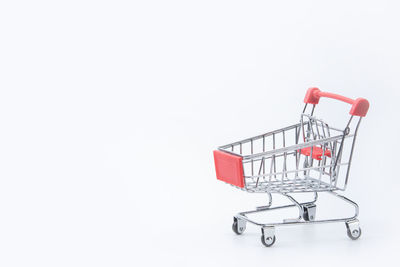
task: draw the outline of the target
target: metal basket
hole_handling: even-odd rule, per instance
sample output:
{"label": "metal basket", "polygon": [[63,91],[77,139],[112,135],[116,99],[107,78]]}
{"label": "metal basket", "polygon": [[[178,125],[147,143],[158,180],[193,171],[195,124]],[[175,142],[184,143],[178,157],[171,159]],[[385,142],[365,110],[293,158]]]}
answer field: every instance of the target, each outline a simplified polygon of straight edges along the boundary
{"label": "metal basket", "polygon": [[[253,223],[262,227],[263,234],[269,228],[269,239],[262,238],[263,244],[267,246],[272,245],[276,237],[272,238],[270,228],[279,225],[300,223],[345,221],[349,236],[353,239],[359,238],[361,231],[357,221],[358,207],[356,203],[336,193],[337,190],[345,191],[348,183],[349,174],[357,133],[362,119],[368,111],[369,105],[367,99],[359,98],[355,100],[331,93],[322,92],[316,88],[310,88],[307,92],[304,102],[306,103],[300,118],[300,122],[286,127],[219,147],[214,153],[215,166],[218,179],[248,192],[255,193],[267,193],[270,200],[267,206],[259,207],[256,211],[242,212],[234,217],[234,229],[235,233],[241,233],[246,222]],[[338,218],[315,221],[315,203],[317,199],[317,192],[328,192],[352,204],[356,210],[355,216],[348,218]],[[351,104],[350,117],[344,128],[336,128],[314,116],[315,107],[321,97],[327,97],[337,99]],[[295,219],[285,220],[281,223],[259,224],[247,218],[245,214],[273,209],[291,207],[299,207],[299,217]],[[278,193],[289,198],[294,204],[272,208],[272,193]],[[300,203],[288,194],[314,192],[314,200],[306,203]]]}

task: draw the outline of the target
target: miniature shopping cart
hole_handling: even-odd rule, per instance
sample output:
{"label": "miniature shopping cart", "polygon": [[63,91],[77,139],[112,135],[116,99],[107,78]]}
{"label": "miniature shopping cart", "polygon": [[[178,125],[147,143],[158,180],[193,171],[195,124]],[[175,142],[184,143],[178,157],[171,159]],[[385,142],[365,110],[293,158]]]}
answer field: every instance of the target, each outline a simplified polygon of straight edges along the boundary
{"label": "miniature shopping cart", "polygon": [[[239,213],[234,216],[233,231],[239,235],[245,231],[247,222],[260,227],[262,231],[261,242],[268,247],[275,243],[275,226],[320,223],[345,222],[348,236],[354,240],[360,238],[361,232],[357,218],[358,214],[358,205],[353,201],[337,193],[336,191],[344,191],[347,187],[350,167],[354,150],[355,141],[362,117],[366,116],[369,106],[369,102],[362,98],[352,99],[335,94],[320,91],[318,88],[309,88],[304,99],[305,105],[299,123],[260,135],[219,147],[214,153],[214,158],[217,178],[242,190],[252,193],[266,193],[269,199],[269,203],[254,210]],[[326,122],[314,116],[315,108],[321,97],[337,99],[352,105],[350,111],[350,118],[344,128],[334,128]],[[318,192],[326,192],[352,205],[356,211],[352,217],[316,220],[316,203],[318,196]],[[298,217],[294,219],[287,219],[274,223],[260,223],[248,218],[247,215],[266,211],[281,209],[297,206],[299,213]],[[281,206],[272,206],[272,193],[280,194],[288,198],[292,204]],[[313,193],[313,201],[299,202],[292,196],[296,193]]]}

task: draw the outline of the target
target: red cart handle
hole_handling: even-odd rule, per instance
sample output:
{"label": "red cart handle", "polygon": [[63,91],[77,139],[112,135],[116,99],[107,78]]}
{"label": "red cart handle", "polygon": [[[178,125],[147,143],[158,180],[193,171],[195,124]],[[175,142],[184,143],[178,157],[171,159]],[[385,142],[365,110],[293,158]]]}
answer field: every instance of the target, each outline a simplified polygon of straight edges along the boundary
{"label": "red cart handle", "polygon": [[350,112],[349,112],[351,115],[365,117],[367,113],[369,108],[369,101],[363,98],[358,98],[354,100],[340,95],[327,92],[323,92],[318,89],[319,88],[314,87],[308,89],[306,95],[304,99],[304,102],[308,104],[318,104],[319,102],[320,97],[326,97],[336,99],[347,103],[352,105]]}

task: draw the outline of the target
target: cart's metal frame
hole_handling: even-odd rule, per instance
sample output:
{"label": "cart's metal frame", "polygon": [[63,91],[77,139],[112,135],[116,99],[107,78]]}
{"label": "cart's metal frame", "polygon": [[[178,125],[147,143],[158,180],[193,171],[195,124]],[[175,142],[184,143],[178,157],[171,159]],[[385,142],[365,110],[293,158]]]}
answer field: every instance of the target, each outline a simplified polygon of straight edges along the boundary
{"label": "cart's metal frame", "polygon": [[[352,239],[358,239],[362,233],[359,224],[359,220],[357,219],[359,212],[359,207],[357,203],[344,196],[332,191],[325,191],[328,193],[350,204],[354,207],[354,215],[350,217],[335,218],[319,220],[315,220],[316,210],[316,202],[318,198],[318,193],[314,192],[314,200],[307,202],[299,202],[292,196],[288,194],[281,194],[289,199],[293,204],[272,207],[272,193],[267,193],[269,197],[269,201],[268,205],[258,207],[254,210],[240,212],[234,216],[233,231],[238,234],[242,234],[245,231],[247,222],[262,228],[261,229],[262,233],[261,239],[263,244],[267,246],[272,246],[275,241],[275,226],[285,226],[307,224],[319,224],[324,223],[345,222],[348,236]],[[281,209],[292,208],[297,207],[299,211],[298,218],[288,219],[284,219],[283,222],[265,223],[260,223],[250,219],[245,215]]]}
{"label": "cart's metal frame", "polygon": [[[359,239],[361,232],[358,219],[359,209],[357,203],[335,191],[344,191],[347,187],[350,168],[356,137],[361,121],[361,115],[356,123],[354,131],[349,130],[353,119],[352,115],[343,131],[330,126],[321,120],[313,117],[315,106],[314,104],[310,113],[306,113],[308,104],[305,104],[299,123],[280,129],[219,147],[219,150],[242,157],[244,166],[248,165],[247,175],[245,169],[244,178],[245,182],[243,188],[237,187],[242,190],[253,193],[266,193],[269,199],[268,204],[249,211],[240,212],[234,216],[233,231],[238,234],[242,234],[246,228],[246,223],[250,223],[261,228],[262,233],[261,240],[264,245],[268,247],[275,243],[275,227],[280,226],[343,222],[346,226],[348,236],[352,239]],[[335,218],[316,220],[316,204],[319,192],[325,192],[349,204],[354,207],[354,215],[350,217]],[[247,215],[274,210],[290,208],[298,208],[298,218],[286,219],[281,222],[261,223],[248,218]],[[285,197],[294,204],[272,207],[272,194],[279,194]],[[314,193],[314,200],[306,202],[299,202],[294,197],[294,193]],[[343,152],[345,140],[352,139],[347,161],[343,162]],[[295,137],[295,144],[287,146],[285,135],[290,131],[294,131]],[[348,167],[342,185],[338,184],[340,168],[344,166]],[[287,165],[290,155],[295,157],[296,166],[295,170],[288,170]],[[254,150],[254,142],[262,140],[262,151],[257,153]],[[313,152],[317,145],[322,152],[319,160],[315,160]],[[272,138],[272,150],[266,150],[265,145],[267,137]],[[283,136],[282,147],[277,148],[276,140],[279,135]],[[283,166],[282,171],[277,171],[277,160],[280,156]],[[303,148],[311,148],[308,156],[301,153]],[[245,145],[249,146],[250,153],[244,153],[243,149]],[[302,155],[305,159],[303,168],[299,167]],[[270,172],[266,171],[268,159],[270,163]],[[318,174],[318,178],[312,177],[311,172]],[[299,141],[302,132],[302,142]],[[330,156],[325,153],[329,150]],[[335,135],[331,135],[334,131]]]}

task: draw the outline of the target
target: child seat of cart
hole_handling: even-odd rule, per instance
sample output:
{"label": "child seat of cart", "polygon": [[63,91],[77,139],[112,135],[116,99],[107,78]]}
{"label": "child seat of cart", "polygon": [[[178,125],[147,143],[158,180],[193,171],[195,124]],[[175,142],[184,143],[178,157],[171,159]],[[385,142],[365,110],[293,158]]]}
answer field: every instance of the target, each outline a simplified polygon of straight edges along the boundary
{"label": "child seat of cart", "polygon": [[[323,150],[323,148],[317,146],[313,146],[312,149],[312,158],[316,160],[322,160]],[[306,156],[310,156],[311,152],[311,147],[307,147],[299,150],[300,153]],[[325,149],[325,156],[330,157],[331,157],[331,152],[329,149]]]}

